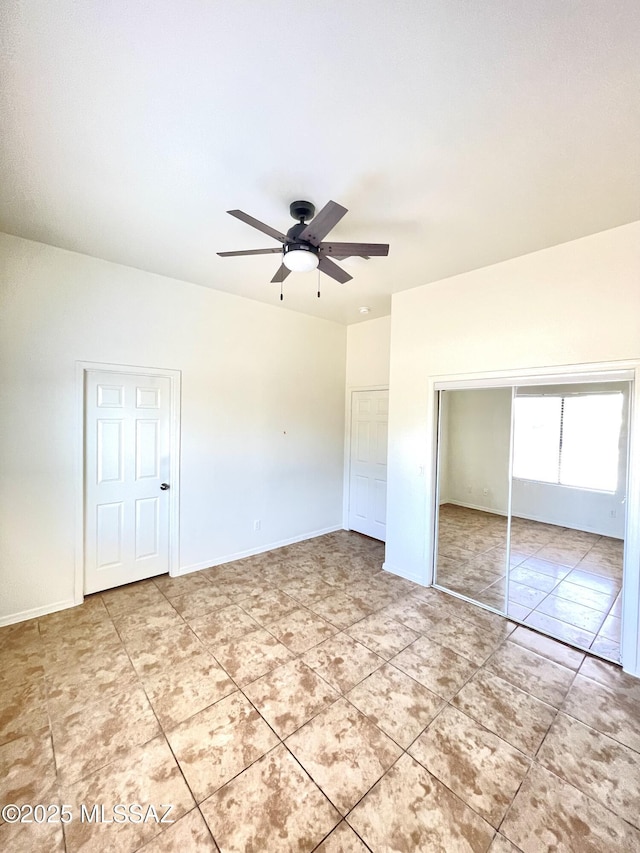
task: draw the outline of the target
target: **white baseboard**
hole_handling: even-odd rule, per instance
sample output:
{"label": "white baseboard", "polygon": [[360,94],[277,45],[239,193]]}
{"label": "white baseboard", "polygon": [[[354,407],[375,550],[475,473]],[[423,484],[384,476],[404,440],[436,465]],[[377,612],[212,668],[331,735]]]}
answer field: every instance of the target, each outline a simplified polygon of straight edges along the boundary
{"label": "white baseboard", "polygon": [[242,551],[220,557],[215,557],[210,560],[182,567],[173,575],[175,577],[180,576],[215,566],[224,564],[248,557],[274,550],[282,547],[322,536],[334,532],[345,529],[342,525],[337,525],[331,527],[307,533],[294,537]]}
{"label": "white baseboard", "polygon": [[78,603],[73,599],[68,599],[17,613],[8,615],[0,618],[0,627],[2,627],[21,622],[73,607]]}
{"label": "white baseboard", "polygon": [[544,524],[548,524],[575,530],[589,532],[598,535],[621,540],[624,538],[610,531],[605,531],[601,528],[592,525],[582,524],[578,527],[571,523],[569,523],[565,520],[556,519],[552,519],[545,517],[521,513],[515,514],[514,512],[513,517],[538,522]]}
{"label": "white baseboard", "polygon": [[385,561],[382,567],[383,570],[400,577],[409,580],[422,586],[426,586],[423,577],[418,577],[416,574],[403,570],[396,566],[391,565],[389,562]]}
{"label": "white baseboard", "polygon": [[461,507],[475,510],[506,517],[508,512],[493,508],[461,501],[449,499],[446,503]]}

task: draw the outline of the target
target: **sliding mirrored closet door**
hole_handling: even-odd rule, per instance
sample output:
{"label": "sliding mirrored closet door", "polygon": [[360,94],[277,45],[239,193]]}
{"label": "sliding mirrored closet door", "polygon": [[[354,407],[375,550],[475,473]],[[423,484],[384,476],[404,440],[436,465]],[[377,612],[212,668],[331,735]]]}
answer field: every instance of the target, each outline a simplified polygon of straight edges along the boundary
{"label": "sliding mirrored closet door", "polygon": [[434,584],[571,644],[615,661],[620,660],[622,569],[623,565],[630,383],[617,381],[440,390],[439,395],[435,573]]}
{"label": "sliding mirrored closet door", "polygon": [[439,392],[439,411],[437,483],[437,545],[434,584],[502,612],[506,612],[509,526],[510,452],[512,388],[478,389],[444,390]]}

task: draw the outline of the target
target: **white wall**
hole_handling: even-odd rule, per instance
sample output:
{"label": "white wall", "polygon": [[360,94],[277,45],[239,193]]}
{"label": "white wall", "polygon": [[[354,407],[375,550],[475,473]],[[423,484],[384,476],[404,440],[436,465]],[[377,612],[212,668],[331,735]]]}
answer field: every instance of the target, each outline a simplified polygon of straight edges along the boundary
{"label": "white wall", "polygon": [[508,511],[509,485],[509,466],[511,419],[511,390],[499,388],[476,390],[448,390],[443,392],[442,398],[444,419],[441,416],[441,444],[440,503],[448,502],[506,515]]}
{"label": "white wall", "polygon": [[[180,567],[203,567],[244,552],[341,526],[346,329],[336,324],[155,275],[0,234],[3,306],[1,354],[2,438],[0,449],[0,514],[4,528],[1,547],[0,620],[70,601],[73,597],[76,496],[80,481],[76,463],[78,439],[75,361],[93,361],[182,370]],[[253,520],[260,518],[261,531],[253,532]]]}
{"label": "white wall", "polygon": [[353,387],[388,386],[389,380],[391,317],[387,316],[356,324],[350,325],[347,330],[346,389]]}
{"label": "white wall", "polygon": [[[475,271],[396,294],[392,297],[388,494],[386,568],[427,583],[432,549],[432,523],[434,450],[434,402],[429,383],[437,376],[518,370],[535,370],[539,368],[640,358],[640,221]],[[631,460],[632,492],[640,481],[637,461]],[[632,562],[628,580],[637,585],[637,566]],[[420,465],[426,465],[426,476],[420,476]],[[628,601],[637,601],[636,588]]]}

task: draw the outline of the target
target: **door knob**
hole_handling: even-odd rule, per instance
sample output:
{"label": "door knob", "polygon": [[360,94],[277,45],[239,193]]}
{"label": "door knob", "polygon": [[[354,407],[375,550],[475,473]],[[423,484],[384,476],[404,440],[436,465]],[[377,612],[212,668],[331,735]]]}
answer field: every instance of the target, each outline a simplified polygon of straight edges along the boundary
{"label": "door knob", "polygon": [[160,485],[160,489],[163,490],[168,490],[170,487],[171,486],[167,483],[163,483]]}

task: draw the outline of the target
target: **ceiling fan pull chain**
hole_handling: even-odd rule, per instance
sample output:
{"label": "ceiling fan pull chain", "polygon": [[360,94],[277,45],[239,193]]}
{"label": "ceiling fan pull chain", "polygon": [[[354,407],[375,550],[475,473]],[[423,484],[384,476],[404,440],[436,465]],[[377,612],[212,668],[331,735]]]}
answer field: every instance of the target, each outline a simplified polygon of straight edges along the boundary
{"label": "ceiling fan pull chain", "polygon": [[319,299],[321,294],[320,291],[320,271],[318,268],[318,285],[317,296]]}
{"label": "ceiling fan pull chain", "polygon": [[281,301],[283,301],[283,283],[281,282],[280,300]]}

